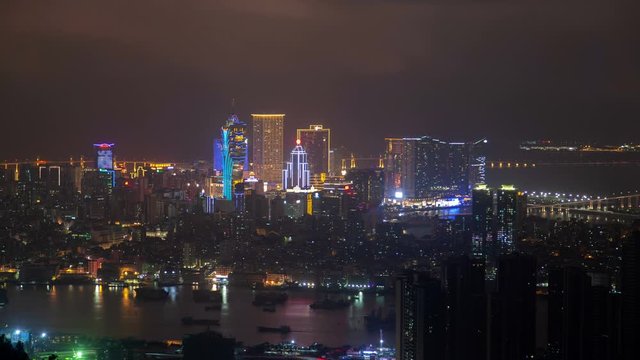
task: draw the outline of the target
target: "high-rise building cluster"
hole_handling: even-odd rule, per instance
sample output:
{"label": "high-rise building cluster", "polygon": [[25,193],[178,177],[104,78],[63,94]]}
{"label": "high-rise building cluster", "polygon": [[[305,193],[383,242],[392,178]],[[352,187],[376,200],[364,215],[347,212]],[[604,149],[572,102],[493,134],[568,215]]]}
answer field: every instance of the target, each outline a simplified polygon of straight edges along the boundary
{"label": "high-rise building cluster", "polygon": [[220,136],[214,140],[213,176],[207,182],[204,194],[207,198],[207,210],[240,208],[244,207],[238,199],[245,199],[245,191],[267,197],[271,203],[281,193],[298,193],[285,196],[294,199],[295,204],[305,203],[304,211],[293,211],[299,214],[313,214],[313,202],[304,196],[317,194],[310,199],[335,196],[329,189],[336,187],[350,189],[360,207],[372,208],[382,204],[385,200],[422,202],[430,206],[442,206],[437,200],[447,197],[456,199],[450,205],[469,195],[471,187],[478,182],[484,182],[484,159],[481,147],[486,141],[463,143],[446,142],[428,137],[387,139],[387,147],[384,155],[377,158],[358,158],[341,146],[332,147],[331,130],[323,125],[313,124],[296,130],[296,143],[290,152],[286,151],[284,137],[285,114],[251,114],[251,125],[247,126],[233,113],[221,129]]}
{"label": "high-rise building cluster", "polygon": [[[375,207],[386,201],[411,206],[418,204],[424,207],[456,206],[469,196],[474,185],[485,182],[483,140],[472,142],[447,142],[426,136],[411,138],[388,138],[384,154],[376,157],[357,157],[341,146],[334,146],[331,139],[331,130],[320,123],[296,130],[296,141],[289,153],[284,138],[285,114],[251,114],[251,125],[247,126],[233,113],[221,129],[220,136],[214,140],[214,175],[208,182],[205,194],[208,198],[208,209],[223,208],[228,210],[232,204],[238,205],[237,198],[244,197],[244,190],[253,191],[257,188],[272,201],[278,192],[319,193],[329,196],[325,190],[337,186],[349,186],[360,206]],[[303,213],[313,213],[310,204]],[[301,203],[310,201],[300,198]]]}

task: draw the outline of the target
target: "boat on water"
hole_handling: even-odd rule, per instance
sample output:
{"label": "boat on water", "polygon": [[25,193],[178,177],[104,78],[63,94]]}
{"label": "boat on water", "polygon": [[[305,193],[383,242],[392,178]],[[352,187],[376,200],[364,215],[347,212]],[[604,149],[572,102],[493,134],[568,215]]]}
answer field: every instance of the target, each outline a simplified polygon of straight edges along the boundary
{"label": "boat on water", "polygon": [[209,290],[205,289],[193,289],[193,298],[194,302],[203,302],[222,303],[222,295],[220,291]]}
{"label": "boat on water", "polygon": [[266,332],[277,333],[286,334],[291,332],[291,328],[289,326],[283,325],[279,327],[274,327],[258,326],[257,329],[260,332]]}
{"label": "boat on water", "polygon": [[7,305],[9,301],[8,299],[7,290],[3,288],[0,288],[0,307],[3,307]]}
{"label": "boat on water", "polygon": [[54,281],[53,279],[53,284],[60,285],[82,285],[93,284],[94,282],[90,274],[84,273],[75,273],[77,272],[69,273],[65,272],[57,275]]}
{"label": "boat on water", "polygon": [[183,281],[180,268],[172,267],[166,267],[159,272],[158,280],[158,284],[162,286],[171,286],[182,285]]}
{"label": "boat on water", "polygon": [[182,324],[186,326],[194,325],[215,326],[219,326],[220,324],[219,320],[215,319],[196,319],[190,316],[186,316],[188,317],[183,317],[181,320]]}
{"label": "boat on water", "polygon": [[116,288],[125,287],[128,285],[123,281],[112,281],[107,284],[107,286],[110,288]]}
{"label": "boat on water", "polygon": [[332,310],[345,308],[351,306],[352,302],[346,299],[334,300],[327,298],[317,301],[309,305],[310,308],[313,309]]}
{"label": "boat on water", "polygon": [[136,299],[145,300],[165,300],[168,298],[169,294],[167,291],[161,288],[149,287],[142,287],[134,289],[135,293]]}
{"label": "boat on water", "polygon": [[270,304],[281,304],[287,301],[288,297],[287,293],[283,292],[258,292],[255,296],[252,304],[255,306],[264,306]]}

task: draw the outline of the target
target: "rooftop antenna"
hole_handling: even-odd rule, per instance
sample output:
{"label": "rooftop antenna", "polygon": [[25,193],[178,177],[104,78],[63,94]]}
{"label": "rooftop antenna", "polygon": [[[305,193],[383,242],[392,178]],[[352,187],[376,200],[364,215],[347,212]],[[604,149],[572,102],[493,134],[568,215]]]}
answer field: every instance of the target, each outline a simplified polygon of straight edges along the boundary
{"label": "rooftop antenna", "polygon": [[232,98],[231,105],[231,113],[233,114],[234,112],[236,100],[235,98]]}

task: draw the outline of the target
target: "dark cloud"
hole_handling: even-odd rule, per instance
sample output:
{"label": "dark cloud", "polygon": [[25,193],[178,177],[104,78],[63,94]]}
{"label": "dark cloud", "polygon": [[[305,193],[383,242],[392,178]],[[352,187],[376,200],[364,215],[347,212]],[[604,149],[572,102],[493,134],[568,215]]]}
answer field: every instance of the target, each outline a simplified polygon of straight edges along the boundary
{"label": "dark cloud", "polygon": [[0,146],[0,159],[38,155],[59,157],[90,151],[88,145],[97,140],[113,140],[124,157],[208,158],[214,133],[230,109],[231,98],[237,98],[238,111],[245,120],[252,111],[287,112],[288,137],[292,139],[294,127],[321,122],[333,127],[336,141],[363,153],[380,152],[384,136],[427,134],[458,139],[487,136],[499,142],[541,137],[611,141],[631,141],[640,129],[640,48],[640,26],[635,18],[640,7],[633,2],[600,0],[574,1],[529,0],[517,1],[174,1],[63,1],[47,2],[9,1],[0,4],[0,116],[4,136]]}

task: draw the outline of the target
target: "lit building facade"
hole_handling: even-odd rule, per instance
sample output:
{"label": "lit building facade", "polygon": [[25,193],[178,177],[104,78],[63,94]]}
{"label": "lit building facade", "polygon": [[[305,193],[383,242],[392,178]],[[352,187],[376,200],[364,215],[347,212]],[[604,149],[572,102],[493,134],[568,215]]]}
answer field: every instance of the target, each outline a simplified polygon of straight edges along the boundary
{"label": "lit building facade", "polygon": [[515,242],[522,219],[526,213],[526,198],[525,194],[519,191],[514,186],[504,185],[496,191],[496,208],[495,213],[496,239],[502,252],[511,252],[515,250]]}
{"label": "lit building facade", "polygon": [[221,138],[214,140],[214,170],[219,174],[223,188],[222,195],[224,199],[231,200],[234,186],[243,181],[243,174],[248,168],[248,149],[247,126],[235,114],[231,114],[226,123],[221,129]]}
{"label": "lit building facade", "polygon": [[96,168],[99,169],[113,170],[114,168],[113,153],[114,143],[100,143],[93,145],[96,152]]}
{"label": "lit building facade", "polygon": [[474,188],[472,192],[472,253],[474,257],[483,258],[487,255],[486,253],[487,245],[492,243],[494,218],[494,194],[491,189],[484,185],[479,185]]}
{"label": "lit building facade", "polygon": [[296,145],[292,151],[290,157],[290,161],[286,162],[286,167],[282,171],[282,183],[284,189],[291,189],[295,188],[306,189],[310,187],[310,173],[307,158],[307,154],[301,145],[301,142],[298,138]]}
{"label": "lit building facade", "polygon": [[472,192],[472,253],[477,257],[485,257],[491,265],[495,265],[495,259],[502,253],[509,253],[516,250],[516,242],[522,222],[526,214],[526,194],[518,190],[513,185],[504,185],[496,189],[489,188],[485,185],[477,185]]}
{"label": "lit building facade", "polygon": [[426,198],[444,196],[464,195],[469,194],[471,187],[471,151],[475,143],[462,143],[446,142],[425,136],[417,138],[389,138],[385,139],[387,143],[385,157],[386,189],[385,194],[387,198]]}
{"label": "lit building facade", "polygon": [[331,171],[330,155],[331,143],[331,134],[330,129],[324,128],[323,125],[310,125],[308,129],[297,129],[297,139],[300,139],[301,143],[303,144],[308,156],[309,170],[314,182],[322,182]]}
{"label": "lit building facade", "polygon": [[252,114],[253,128],[253,138],[252,142],[253,160],[253,169],[257,177],[267,183],[269,188],[282,188],[283,144],[284,122],[285,114]]}

